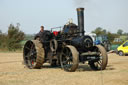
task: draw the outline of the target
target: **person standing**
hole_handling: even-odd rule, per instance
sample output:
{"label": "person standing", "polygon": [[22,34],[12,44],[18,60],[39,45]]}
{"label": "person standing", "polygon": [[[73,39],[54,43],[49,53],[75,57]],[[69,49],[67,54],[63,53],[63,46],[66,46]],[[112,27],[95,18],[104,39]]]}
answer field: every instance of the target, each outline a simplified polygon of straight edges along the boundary
{"label": "person standing", "polygon": [[41,26],[40,29],[39,33],[36,34],[34,38],[36,40],[41,40],[42,41],[43,40],[44,30],[44,26]]}

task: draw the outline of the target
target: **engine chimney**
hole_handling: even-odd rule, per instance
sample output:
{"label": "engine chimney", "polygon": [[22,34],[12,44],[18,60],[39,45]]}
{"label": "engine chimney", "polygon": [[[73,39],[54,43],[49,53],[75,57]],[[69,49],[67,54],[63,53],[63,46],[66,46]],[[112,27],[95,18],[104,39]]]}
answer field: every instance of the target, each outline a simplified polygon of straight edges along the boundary
{"label": "engine chimney", "polygon": [[78,20],[78,24],[80,35],[81,36],[85,35],[84,34],[84,8],[77,8],[77,12]]}

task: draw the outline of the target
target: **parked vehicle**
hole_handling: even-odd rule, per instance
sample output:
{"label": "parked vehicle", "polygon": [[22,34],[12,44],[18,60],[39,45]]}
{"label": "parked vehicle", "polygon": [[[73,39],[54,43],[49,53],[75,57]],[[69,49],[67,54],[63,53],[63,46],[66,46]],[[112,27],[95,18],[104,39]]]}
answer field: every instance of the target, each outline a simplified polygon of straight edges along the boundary
{"label": "parked vehicle", "polygon": [[117,54],[119,54],[121,56],[128,54],[128,40],[126,41],[117,48]]}
{"label": "parked vehicle", "polygon": [[107,50],[105,51],[110,51],[111,47],[111,45],[110,41],[109,41],[107,36],[105,35],[98,35],[100,36],[96,36],[95,44],[97,45],[101,45],[105,47],[104,48]]}

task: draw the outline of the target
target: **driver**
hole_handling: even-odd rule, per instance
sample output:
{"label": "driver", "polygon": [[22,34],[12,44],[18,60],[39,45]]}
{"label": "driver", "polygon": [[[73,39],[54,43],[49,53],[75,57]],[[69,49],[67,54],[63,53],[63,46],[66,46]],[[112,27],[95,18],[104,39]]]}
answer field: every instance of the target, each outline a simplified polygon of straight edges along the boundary
{"label": "driver", "polygon": [[34,38],[35,39],[37,39],[43,41],[44,30],[44,26],[41,26],[40,29],[39,33],[36,34]]}

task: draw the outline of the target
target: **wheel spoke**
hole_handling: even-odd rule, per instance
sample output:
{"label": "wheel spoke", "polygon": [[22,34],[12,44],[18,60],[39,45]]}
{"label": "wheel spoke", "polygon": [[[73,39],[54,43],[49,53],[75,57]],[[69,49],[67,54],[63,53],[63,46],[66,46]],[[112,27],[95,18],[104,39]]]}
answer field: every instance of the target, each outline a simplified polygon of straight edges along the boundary
{"label": "wheel spoke", "polygon": [[29,47],[25,47],[26,49],[31,50]]}
{"label": "wheel spoke", "polygon": [[70,51],[69,56],[70,57],[72,57],[72,53]]}
{"label": "wheel spoke", "polygon": [[34,45],[35,44],[32,44],[31,49],[33,49]]}
{"label": "wheel spoke", "polygon": [[64,60],[63,64],[66,64],[71,60],[69,59],[65,61]]}
{"label": "wheel spoke", "polygon": [[102,62],[100,61],[96,62],[101,66],[102,66]]}
{"label": "wheel spoke", "polygon": [[68,56],[64,53],[61,55],[66,56]]}
{"label": "wheel spoke", "polygon": [[96,62],[93,64],[97,67],[98,67],[98,63]]}
{"label": "wheel spoke", "polygon": [[33,51],[35,52],[30,52],[30,56],[33,56],[37,54],[37,52]]}
{"label": "wheel spoke", "polygon": [[32,65],[30,60],[27,60],[28,66],[31,67],[31,65]]}

